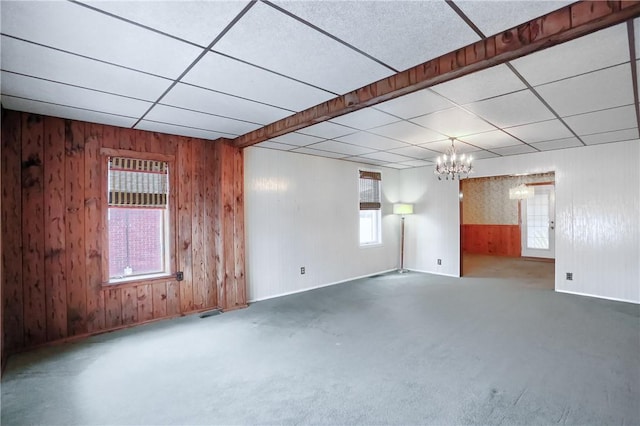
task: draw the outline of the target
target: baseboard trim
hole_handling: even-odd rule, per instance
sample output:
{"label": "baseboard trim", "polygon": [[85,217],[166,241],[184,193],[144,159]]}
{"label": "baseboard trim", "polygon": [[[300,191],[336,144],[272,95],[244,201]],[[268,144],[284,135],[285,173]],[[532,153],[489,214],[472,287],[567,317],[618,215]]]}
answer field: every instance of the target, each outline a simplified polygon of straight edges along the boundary
{"label": "baseboard trim", "polygon": [[312,290],[335,285],[359,279],[366,278],[373,276],[390,272],[398,270],[396,268],[380,271],[365,275],[358,276],[338,281],[305,288],[292,291],[255,299],[249,299],[248,302],[251,303],[285,296],[304,292]]}
{"label": "baseboard trim", "polygon": [[632,300],[618,298],[602,296],[579,292],[570,291],[566,290],[561,290],[555,289],[556,292],[581,296],[594,298],[601,299],[609,300],[618,302],[622,302],[634,304],[640,304],[640,301],[636,301]]}
{"label": "baseboard trim", "polygon": [[423,273],[427,274],[444,276],[456,278],[460,278],[460,276],[458,275],[443,273],[433,271],[419,270],[421,269],[406,268],[409,270],[415,272]]}

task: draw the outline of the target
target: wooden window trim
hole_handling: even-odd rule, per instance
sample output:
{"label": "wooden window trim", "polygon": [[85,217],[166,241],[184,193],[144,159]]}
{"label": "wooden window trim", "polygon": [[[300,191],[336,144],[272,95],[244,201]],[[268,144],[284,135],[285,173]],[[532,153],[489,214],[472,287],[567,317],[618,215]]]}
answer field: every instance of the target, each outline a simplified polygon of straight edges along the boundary
{"label": "wooden window trim", "polygon": [[101,204],[103,225],[102,226],[102,289],[113,289],[127,287],[134,287],[155,282],[172,280],[177,270],[176,242],[177,208],[176,190],[178,181],[175,156],[157,153],[142,152],[129,150],[106,148],[101,148],[100,153],[101,157],[101,179],[108,189],[109,157],[117,156],[147,160],[163,161],[169,164],[169,177],[168,219],[169,227],[168,232],[169,272],[165,274],[151,274],[147,277],[143,276],[120,282],[112,282],[109,278],[109,250],[108,225],[108,215],[109,209],[107,192],[103,191]]}

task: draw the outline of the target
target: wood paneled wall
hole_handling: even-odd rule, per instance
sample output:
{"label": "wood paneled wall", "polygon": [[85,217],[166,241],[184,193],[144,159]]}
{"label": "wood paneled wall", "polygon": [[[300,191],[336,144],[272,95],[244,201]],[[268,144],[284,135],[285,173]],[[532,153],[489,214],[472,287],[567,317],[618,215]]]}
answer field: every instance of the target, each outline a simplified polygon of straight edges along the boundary
{"label": "wood paneled wall", "polygon": [[[84,335],[211,308],[231,309],[246,306],[244,262],[243,163],[242,151],[226,143],[154,133],[4,110],[2,114],[2,302],[4,350],[13,351],[75,336]],[[102,181],[101,148],[121,149],[170,155],[175,157],[170,203],[175,219],[172,227],[175,244],[173,261],[178,271],[184,271],[184,280],[179,282],[172,278],[138,282],[117,286],[102,285],[105,186]]]}
{"label": "wood paneled wall", "polygon": [[462,246],[463,252],[469,253],[497,255],[515,257],[520,257],[521,253],[521,233],[519,225],[487,225],[465,224],[462,227]]}

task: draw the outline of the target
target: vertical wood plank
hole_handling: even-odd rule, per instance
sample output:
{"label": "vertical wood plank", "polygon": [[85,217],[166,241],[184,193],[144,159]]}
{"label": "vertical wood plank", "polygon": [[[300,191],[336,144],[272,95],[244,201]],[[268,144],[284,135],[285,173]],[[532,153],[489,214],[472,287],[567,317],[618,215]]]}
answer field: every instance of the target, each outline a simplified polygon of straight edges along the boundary
{"label": "vertical wood plank", "polygon": [[22,219],[23,258],[24,330],[24,342],[26,347],[46,342],[46,319],[45,296],[44,256],[43,167],[43,143],[44,121],[41,116],[33,114],[22,114],[22,207],[24,213]]}
{"label": "vertical wood plank", "polygon": [[118,148],[126,150],[136,150],[136,143],[135,134],[136,130],[127,128],[117,128],[116,133],[118,140]]}
{"label": "vertical wood plank", "polygon": [[225,144],[220,144],[223,148],[221,186],[222,208],[221,227],[222,225],[222,253],[224,273],[224,288],[223,309],[230,309],[235,306],[235,287],[234,280],[235,270],[234,249],[234,228],[233,223],[235,202],[234,193],[233,176],[234,164],[231,147]]}
{"label": "vertical wood plank", "polygon": [[206,172],[204,176],[204,185],[205,189],[204,204],[204,247],[205,251],[204,255],[206,264],[205,274],[206,290],[205,297],[207,307],[218,307],[217,291],[216,268],[215,229],[214,225],[215,219],[215,198],[216,194],[215,185],[215,174],[214,170],[216,169],[214,144],[210,143],[205,145],[205,162]]}
{"label": "vertical wood plank", "polygon": [[134,286],[129,288],[122,288],[122,299],[121,303],[122,309],[122,321],[124,325],[134,324],[138,322],[137,290]]}
{"label": "vertical wood plank", "polygon": [[2,110],[1,142],[2,218],[2,297],[3,349],[4,353],[21,348],[24,342],[23,291],[22,248],[22,233],[17,231],[22,228],[22,191],[21,187],[22,141],[22,114],[14,111]]}
{"label": "vertical wood plank", "polygon": [[137,303],[138,315],[137,317],[139,322],[148,321],[154,318],[153,313],[154,313],[153,306],[153,292],[151,284],[143,284],[136,287],[137,293]]}
{"label": "vertical wood plank", "polygon": [[66,166],[65,175],[66,221],[66,231],[65,240],[66,244],[67,296],[67,307],[68,335],[84,334],[87,330],[86,312],[86,301],[87,297],[86,282],[85,248],[84,233],[84,202],[85,198],[84,187],[85,176],[84,167],[84,150],[85,146],[84,123],[70,120],[65,120],[65,140]]}
{"label": "vertical wood plank", "polygon": [[102,205],[103,201],[102,188],[102,164],[100,152],[104,126],[97,124],[91,124],[86,127],[85,155],[84,180],[85,195],[84,210],[85,254],[87,302],[87,330],[91,332],[100,330],[105,328],[105,308],[104,293],[102,289],[102,234],[105,230],[102,224],[103,219]]}
{"label": "vertical wood plank", "polygon": [[118,128],[116,127],[105,125],[103,128],[102,136],[101,147],[115,149],[119,149],[118,137],[117,134]]}
{"label": "vertical wood plank", "polygon": [[167,283],[167,292],[166,296],[167,308],[167,315],[170,316],[177,315],[181,313],[180,291],[180,283],[176,281],[171,281]]}
{"label": "vertical wood plank", "polygon": [[157,283],[152,285],[152,292],[153,306],[152,317],[157,319],[167,316],[167,283]]}
{"label": "vertical wood plank", "polygon": [[234,165],[233,183],[234,191],[234,204],[233,233],[234,251],[233,255],[234,263],[234,290],[235,294],[234,307],[246,306],[245,256],[244,245],[244,198],[243,189],[244,185],[243,150],[234,147],[232,152]]}
{"label": "vertical wood plank", "polygon": [[192,176],[192,212],[191,216],[192,228],[192,272],[193,294],[193,309],[203,309],[206,305],[206,298],[207,288],[210,284],[206,281],[205,272],[204,239],[204,177],[205,173],[204,162],[205,157],[204,152],[204,141],[200,139],[193,139],[190,144],[192,149],[193,178]]}
{"label": "vertical wood plank", "polygon": [[105,324],[106,328],[113,328],[121,326],[123,324],[122,317],[122,299],[121,289],[110,289],[105,292]]}
{"label": "vertical wood plank", "polygon": [[178,149],[178,159],[177,172],[179,176],[178,189],[178,210],[177,214],[178,228],[178,243],[177,250],[179,270],[184,273],[184,280],[180,282],[180,294],[181,308],[182,312],[188,312],[194,310],[193,299],[192,260],[192,168],[191,140],[186,138],[180,138]]}
{"label": "vertical wood plank", "polygon": [[62,339],[67,336],[66,277],[65,210],[65,122],[60,118],[44,117],[44,224],[45,234],[45,257],[44,262],[45,280],[47,341]]}
{"label": "vertical wood plank", "polygon": [[216,293],[217,306],[224,309],[225,299],[225,284],[224,267],[223,244],[223,234],[222,220],[223,216],[222,183],[223,151],[223,144],[215,144],[214,149],[213,188],[213,200],[214,204],[213,219],[214,259],[214,268],[216,288]]}

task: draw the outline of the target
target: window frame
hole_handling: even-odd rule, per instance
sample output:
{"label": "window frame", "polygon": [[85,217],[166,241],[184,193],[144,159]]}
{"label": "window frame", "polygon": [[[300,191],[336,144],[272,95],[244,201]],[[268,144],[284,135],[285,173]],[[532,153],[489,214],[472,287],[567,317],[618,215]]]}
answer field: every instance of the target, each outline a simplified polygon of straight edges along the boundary
{"label": "window frame", "polygon": [[[376,170],[358,169],[358,235],[358,243],[360,248],[369,248],[383,245],[382,234],[382,208],[383,204],[382,191],[382,171]],[[378,197],[380,201],[380,208],[376,209],[361,209],[360,186],[360,181],[362,179],[362,172],[379,174],[381,179],[378,180]],[[375,219],[376,224],[377,240],[373,242],[365,243],[362,242],[361,237],[360,227],[362,219],[359,214],[363,211],[375,211],[377,216]]]}
{"label": "window frame", "polygon": [[[102,211],[101,218],[103,222],[101,227],[102,237],[102,286],[111,289],[138,285],[143,282],[164,281],[176,275],[177,268],[175,232],[176,218],[176,190],[177,178],[175,156],[158,153],[151,153],[120,149],[101,148],[100,152],[101,178],[101,205]],[[168,163],[168,173],[169,187],[166,224],[167,239],[165,250],[168,250],[167,272],[148,274],[114,279],[109,277],[109,235],[108,226],[109,204],[108,199],[109,177],[109,157],[122,157],[143,160],[162,161]]]}

